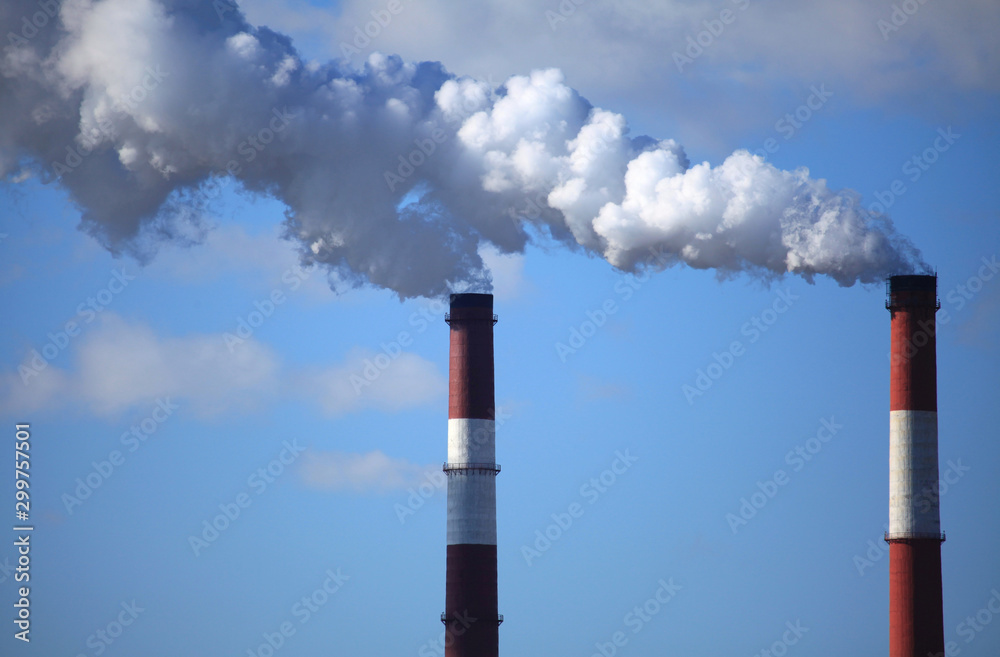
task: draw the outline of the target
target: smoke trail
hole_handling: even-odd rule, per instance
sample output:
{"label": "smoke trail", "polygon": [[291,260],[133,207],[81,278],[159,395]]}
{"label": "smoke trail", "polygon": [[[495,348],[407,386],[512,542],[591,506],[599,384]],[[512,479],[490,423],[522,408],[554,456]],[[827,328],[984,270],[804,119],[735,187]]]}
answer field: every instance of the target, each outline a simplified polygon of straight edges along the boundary
{"label": "smoke trail", "polygon": [[805,170],[783,171],[741,150],[714,168],[706,163],[691,166],[682,148],[673,141],[631,136],[623,116],[595,107],[565,84],[559,70],[546,70],[511,78],[498,88],[477,80],[452,76],[436,62],[408,63],[396,57],[374,54],[359,71],[338,60],[322,65],[303,62],[286,36],[248,24],[237,7],[226,0],[8,0],[0,10],[0,32],[6,41],[0,67],[0,178],[19,181],[29,173],[64,186],[82,212],[82,227],[110,249],[148,259],[164,239],[197,241],[204,231],[197,208],[228,175],[249,191],[275,196],[286,204],[285,233],[300,244],[303,260],[322,263],[342,285],[375,284],[405,297],[440,295],[450,290],[489,289],[491,279],[478,250],[489,243],[504,253],[521,252],[533,233],[600,255],[624,271],[641,267],[651,248],[668,254],[668,262],[768,277],[788,272],[808,278],[824,274],[847,286],[925,267],[911,242],[895,232],[889,218],[868,216],[852,191],[832,191]]}

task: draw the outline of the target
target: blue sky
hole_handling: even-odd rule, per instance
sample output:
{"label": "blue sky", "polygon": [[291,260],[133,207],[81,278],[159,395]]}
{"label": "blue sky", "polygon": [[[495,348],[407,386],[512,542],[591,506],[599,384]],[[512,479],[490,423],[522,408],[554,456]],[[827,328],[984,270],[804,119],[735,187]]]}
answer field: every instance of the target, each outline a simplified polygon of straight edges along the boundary
{"label": "blue sky", "polygon": [[[440,302],[368,287],[332,290],[322,267],[301,269],[294,244],[280,237],[286,204],[229,182],[201,211],[213,229],[192,247],[166,243],[148,263],[111,252],[79,228],[81,209],[58,183],[8,175],[0,192],[0,288],[5,310],[0,357],[0,415],[12,444],[15,422],[31,424],[32,643],[1,634],[4,655],[267,655],[268,636],[278,655],[439,655],[444,603],[445,497],[439,473],[446,449],[448,334]],[[622,631],[619,656],[757,654],[783,642],[788,655],[886,654],[888,647],[888,552],[881,536],[888,518],[888,317],[882,284],[841,287],[828,277],[761,280],[680,265],[649,275],[626,274],[599,258],[535,232],[523,254],[485,256],[495,283],[496,347],[499,590],[503,654],[589,656]],[[456,9],[443,2],[407,3],[364,49],[441,62],[449,71],[501,82],[509,75],[555,65],[591,103],[625,115],[634,133],[678,140],[693,162],[718,163],[736,149],[766,149],[768,162],[859,192],[865,208],[878,201],[938,273],[943,312],[938,348],[942,512],[945,633],[952,657],[1000,654],[1000,567],[1000,529],[992,502],[1000,498],[998,423],[1000,287],[996,165],[998,68],[995,6],[925,4],[885,38],[878,21],[891,20],[892,4],[841,3],[837,12],[816,3],[634,3],[586,2],[545,6],[518,2]],[[241,3],[249,21],[291,35],[306,60],[332,59],[385,3],[260,2]],[[727,7],[742,13],[681,71],[671,56]],[[832,94],[792,131],[788,121],[821,85]],[[760,490],[772,493],[744,524],[726,518]],[[13,574],[1,568],[5,605],[14,602]],[[652,605],[662,580],[676,589],[668,603]],[[37,351],[47,366],[24,380]],[[13,504],[13,476],[7,467],[2,488]],[[701,372],[718,374],[693,396]],[[0,565],[17,562],[8,539]]]}

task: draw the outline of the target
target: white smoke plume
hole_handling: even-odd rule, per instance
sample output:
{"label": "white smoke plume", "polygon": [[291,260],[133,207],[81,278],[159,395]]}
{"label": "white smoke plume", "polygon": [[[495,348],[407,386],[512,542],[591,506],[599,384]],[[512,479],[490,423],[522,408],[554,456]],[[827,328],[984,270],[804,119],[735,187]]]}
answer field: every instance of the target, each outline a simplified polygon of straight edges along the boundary
{"label": "white smoke plume", "polygon": [[340,285],[371,284],[393,290],[402,298],[490,288],[490,274],[479,253],[482,246],[513,254],[541,235],[603,257],[623,271],[641,269],[656,251],[659,266],[681,263],[729,274],[827,276],[846,286],[926,267],[910,241],[896,233],[888,217],[867,214],[854,192],[832,190],[805,170],[783,171],[741,150],[718,165],[692,164],[675,141],[631,136],[623,115],[595,107],[565,83],[559,70],[544,70],[511,78],[499,86],[451,75],[437,62],[411,63],[376,53],[357,71],[344,62],[306,63],[288,38],[265,27],[250,26],[232,0],[6,0],[0,8],[0,33],[4,40],[0,71],[0,177],[13,185],[30,174],[66,188],[82,214],[82,227],[111,250],[149,259],[163,240],[198,241],[204,235],[200,209],[230,176],[248,191],[274,196],[287,206],[284,221],[287,238],[297,241],[304,261],[322,263]]}

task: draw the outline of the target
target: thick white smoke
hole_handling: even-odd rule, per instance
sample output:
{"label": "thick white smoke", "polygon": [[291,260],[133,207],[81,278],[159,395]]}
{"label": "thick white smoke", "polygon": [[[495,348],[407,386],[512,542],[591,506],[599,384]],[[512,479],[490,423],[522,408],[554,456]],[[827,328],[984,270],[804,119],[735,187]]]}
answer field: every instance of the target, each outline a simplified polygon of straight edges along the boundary
{"label": "thick white smoke", "polygon": [[303,259],[325,264],[335,279],[350,286],[370,282],[406,297],[439,295],[454,289],[488,289],[491,279],[478,250],[490,244],[505,254],[523,250],[531,234],[541,234],[600,255],[624,271],[642,267],[654,250],[660,259],[726,273],[828,275],[845,286],[923,267],[917,250],[883,217],[867,216],[852,192],[832,191],[802,169],[787,173],[741,150],[717,166],[690,163],[678,143],[630,136],[623,116],[592,106],[551,69],[511,78],[500,87],[448,74],[437,62],[407,63],[393,56],[373,55],[359,72],[338,61],[319,66],[302,61],[287,37],[249,24],[229,0],[6,0],[0,8],[0,31],[5,41],[0,68],[0,178],[20,181],[30,172],[63,185],[81,209],[84,228],[111,249],[148,258],[162,239],[198,240],[198,207],[230,176],[250,191],[274,196],[286,204],[286,235],[300,243]]}

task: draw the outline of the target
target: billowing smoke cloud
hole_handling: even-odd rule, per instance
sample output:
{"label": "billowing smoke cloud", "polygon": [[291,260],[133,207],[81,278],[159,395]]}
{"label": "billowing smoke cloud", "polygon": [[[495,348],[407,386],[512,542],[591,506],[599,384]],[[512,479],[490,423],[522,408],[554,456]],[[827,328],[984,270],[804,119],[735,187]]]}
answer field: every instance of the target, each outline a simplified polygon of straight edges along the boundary
{"label": "billowing smoke cloud", "polygon": [[203,234],[199,210],[228,180],[286,203],[286,235],[300,244],[303,260],[323,263],[339,285],[374,284],[408,297],[490,287],[490,276],[479,250],[490,245],[503,254],[522,251],[531,237],[544,236],[604,257],[615,267],[634,272],[656,257],[657,266],[682,263],[727,274],[828,276],[845,286],[923,267],[917,250],[884,218],[864,212],[855,193],[831,190],[805,170],[783,171],[741,150],[717,166],[692,164],[674,141],[630,136],[623,116],[595,107],[566,84],[558,70],[537,71],[497,86],[448,74],[438,62],[407,63],[393,56],[373,55],[359,71],[340,61],[319,65],[301,60],[288,38],[265,27],[252,27],[230,0],[7,0],[0,9],[0,30],[5,42],[0,69],[0,177],[16,182],[32,174],[64,186],[82,211],[82,227],[113,251],[149,258],[164,239],[198,241]]}

